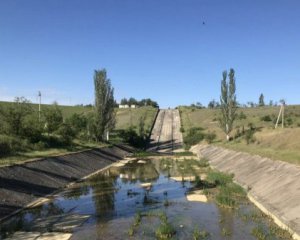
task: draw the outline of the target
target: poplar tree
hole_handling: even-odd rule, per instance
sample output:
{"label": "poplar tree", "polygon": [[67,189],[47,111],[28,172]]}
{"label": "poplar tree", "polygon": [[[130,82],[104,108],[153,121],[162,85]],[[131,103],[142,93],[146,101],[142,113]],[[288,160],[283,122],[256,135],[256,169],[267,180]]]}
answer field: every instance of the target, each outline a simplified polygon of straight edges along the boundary
{"label": "poplar tree", "polygon": [[262,93],[259,98],[259,105],[260,107],[265,106],[264,97],[264,96]]}
{"label": "poplar tree", "polygon": [[95,70],[94,75],[95,99],[95,137],[98,142],[104,140],[106,132],[106,140],[109,140],[108,135],[109,137],[109,131],[114,128],[115,124],[114,98],[114,90],[111,85],[111,81],[107,78],[107,74],[105,69],[100,70]]}
{"label": "poplar tree", "polygon": [[[231,140],[230,139],[230,135],[229,135],[233,128],[233,124],[236,118],[236,111],[237,107],[236,94],[235,73],[234,69],[230,69],[229,75],[227,71],[223,71],[223,78],[221,81],[221,93],[220,100],[221,118],[219,119],[220,125],[223,131],[225,132],[227,141]],[[227,81],[227,77],[228,75],[229,80],[229,82]]]}

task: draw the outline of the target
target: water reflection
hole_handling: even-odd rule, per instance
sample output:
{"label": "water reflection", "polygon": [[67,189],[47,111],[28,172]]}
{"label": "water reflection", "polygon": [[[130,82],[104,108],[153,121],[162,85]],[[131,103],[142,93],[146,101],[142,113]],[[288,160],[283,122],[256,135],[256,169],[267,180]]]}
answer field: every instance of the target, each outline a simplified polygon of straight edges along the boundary
{"label": "water reflection", "polygon": [[[0,225],[1,233],[0,239],[5,237],[16,231],[36,231],[41,232],[54,231],[67,231],[56,226],[66,226],[66,220],[71,221],[74,226],[81,226],[76,228],[66,228],[73,233],[72,239],[128,239],[128,229],[133,225],[135,213],[139,212],[143,215],[140,224],[135,230],[135,234],[129,239],[154,239],[156,229],[160,223],[158,216],[162,212],[166,213],[168,220],[176,229],[176,239],[193,239],[192,235],[195,228],[209,232],[212,239],[243,239],[248,240],[253,239],[251,231],[255,223],[242,221],[234,211],[219,207],[213,202],[203,203],[187,201],[186,193],[194,187],[196,183],[186,180],[193,176],[202,174],[205,170],[201,168],[197,160],[179,159],[175,160],[166,158],[160,159],[132,160],[125,165],[119,164],[82,182],[76,184],[65,190],[51,202],[35,208],[22,212],[4,224]],[[208,184],[202,184],[206,186],[213,187]],[[247,208],[253,208],[249,204]]]}

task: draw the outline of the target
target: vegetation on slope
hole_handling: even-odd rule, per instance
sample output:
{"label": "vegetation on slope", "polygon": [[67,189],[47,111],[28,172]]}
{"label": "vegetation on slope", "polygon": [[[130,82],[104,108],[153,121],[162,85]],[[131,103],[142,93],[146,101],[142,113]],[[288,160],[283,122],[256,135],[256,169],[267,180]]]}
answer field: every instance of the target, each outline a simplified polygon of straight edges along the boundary
{"label": "vegetation on slope", "polygon": [[[280,108],[280,106],[270,106],[247,108],[238,108],[237,112],[237,116],[232,134],[232,140],[229,142],[224,141],[224,132],[220,129],[218,119],[220,115],[220,109],[202,109],[190,107],[179,107],[181,118],[184,140],[186,140],[190,129],[202,129],[203,135],[210,133],[214,133],[216,137],[211,142],[218,145],[240,151],[245,151],[253,154],[257,154],[268,157],[275,160],[281,160],[296,164],[300,164],[300,106],[297,105],[285,107],[285,128],[274,129],[277,118]],[[205,143],[205,136],[197,142],[204,141]]]}

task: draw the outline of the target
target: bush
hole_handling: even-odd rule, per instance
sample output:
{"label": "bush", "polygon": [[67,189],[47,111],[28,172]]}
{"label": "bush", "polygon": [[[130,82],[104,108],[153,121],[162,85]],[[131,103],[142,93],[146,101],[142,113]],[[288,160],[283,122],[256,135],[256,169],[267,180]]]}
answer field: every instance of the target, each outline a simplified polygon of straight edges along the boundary
{"label": "bush", "polygon": [[232,182],[233,176],[231,175],[226,174],[219,172],[211,171],[213,172],[209,172],[207,178],[208,181],[216,185],[224,186],[229,183]]}
{"label": "bush", "polygon": [[144,136],[139,136],[133,127],[129,127],[131,128],[124,130],[120,130],[119,133],[119,137],[125,142],[132,146],[143,149],[146,147],[146,140]]}
{"label": "bush", "polygon": [[202,131],[204,129],[200,128],[191,128],[188,133],[184,139],[184,142],[187,147],[189,147],[193,145],[197,144],[204,139],[205,135]]}
{"label": "bush", "polygon": [[4,135],[0,136],[0,157],[11,154],[13,151],[11,143],[11,141],[10,137],[6,136],[2,136]]}
{"label": "bush", "polygon": [[251,129],[247,129],[249,130],[245,131],[245,135],[244,136],[247,144],[249,144],[255,142],[255,140],[254,135],[255,131]]}
{"label": "bush", "polygon": [[286,120],[287,125],[290,126],[293,124],[293,119],[290,117],[289,116]]}
{"label": "bush", "polygon": [[266,115],[262,117],[261,116],[261,121],[267,122],[271,122],[272,120],[271,116],[267,115]]}
{"label": "bush", "polygon": [[61,137],[62,139],[62,143],[68,145],[72,143],[72,141],[76,134],[72,127],[69,124],[63,123],[59,128],[57,132]]}
{"label": "bush", "polygon": [[239,115],[238,117],[240,120],[247,119],[247,117],[244,113],[243,110]]}
{"label": "bush", "polygon": [[87,126],[87,118],[83,115],[79,115],[81,114],[74,113],[73,115],[66,120],[66,123],[70,124],[74,130],[78,133],[81,131],[86,130]]}
{"label": "bush", "polygon": [[217,135],[213,132],[210,132],[205,135],[205,140],[210,144],[215,140],[216,136]]}
{"label": "bush", "polygon": [[14,153],[18,151],[25,151],[31,148],[31,147],[26,140],[23,140],[15,137],[4,135],[0,135],[0,157]]}

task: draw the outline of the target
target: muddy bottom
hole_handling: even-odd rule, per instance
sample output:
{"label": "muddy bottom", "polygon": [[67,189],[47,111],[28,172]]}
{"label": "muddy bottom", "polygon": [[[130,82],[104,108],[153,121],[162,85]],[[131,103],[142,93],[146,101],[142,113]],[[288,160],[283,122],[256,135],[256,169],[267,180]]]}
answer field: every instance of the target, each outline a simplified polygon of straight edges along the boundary
{"label": "muddy bottom", "polygon": [[[266,231],[269,225],[255,218],[261,213],[253,205],[244,202],[234,209],[220,207],[212,199],[201,196],[199,201],[188,201],[187,196],[194,190],[196,176],[206,177],[207,167],[203,168],[194,160],[150,159],[137,159],[114,165],[107,170],[69,188],[57,195],[54,199],[39,206],[22,212],[0,226],[1,232],[0,239],[45,239],[44,235],[52,232],[56,237],[46,239],[157,239],[160,227],[167,222],[172,229],[165,237],[176,239],[234,239],[239,240],[257,239],[258,235]],[[281,239],[273,236],[265,239]],[[198,189],[197,193],[204,193]]]}

